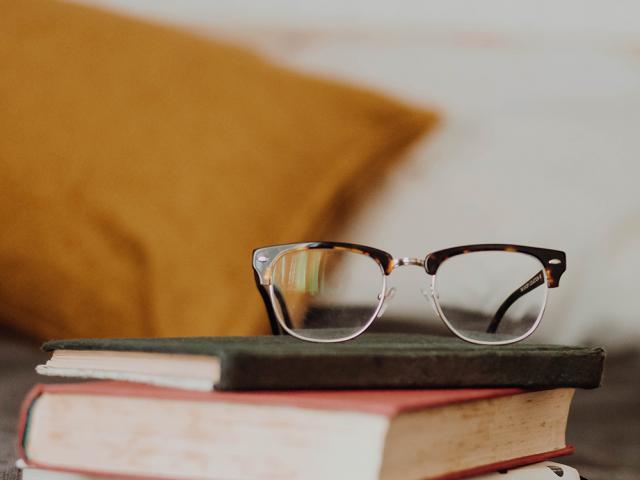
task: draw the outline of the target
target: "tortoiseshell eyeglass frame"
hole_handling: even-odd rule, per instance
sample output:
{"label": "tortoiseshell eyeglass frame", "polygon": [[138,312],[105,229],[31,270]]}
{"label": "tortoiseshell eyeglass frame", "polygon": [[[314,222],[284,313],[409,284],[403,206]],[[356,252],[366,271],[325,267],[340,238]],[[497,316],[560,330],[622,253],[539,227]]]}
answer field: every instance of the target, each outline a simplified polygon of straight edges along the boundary
{"label": "tortoiseshell eyeglass frame", "polygon": [[[356,337],[366,331],[373,321],[381,316],[382,308],[387,297],[386,279],[396,268],[409,265],[421,267],[431,278],[431,297],[438,315],[450,331],[458,337],[471,343],[486,345],[502,345],[515,343],[529,337],[537,328],[544,312],[544,305],[533,326],[524,334],[513,339],[498,341],[485,341],[466,337],[456,330],[448,321],[434,295],[436,273],[443,262],[452,257],[477,252],[501,251],[522,253],[536,258],[541,263],[542,269],[515,290],[500,306],[487,330],[488,333],[495,333],[507,309],[520,297],[535,288],[546,283],[549,288],[558,288],[560,279],[566,268],[566,255],[563,251],[511,244],[475,244],[448,248],[429,253],[423,259],[411,257],[395,258],[385,251],[370,247],[351,243],[318,241],[268,246],[253,250],[253,265],[256,283],[268,313],[271,329],[274,335],[289,334],[302,340],[323,343],[331,343],[347,341]],[[371,257],[379,266],[384,280],[377,308],[367,323],[358,331],[344,338],[334,339],[314,339],[301,336],[295,332],[289,319],[284,319],[274,306],[275,301],[283,303],[271,281],[273,267],[281,256],[287,253],[315,249],[336,250],[345,250]]]}

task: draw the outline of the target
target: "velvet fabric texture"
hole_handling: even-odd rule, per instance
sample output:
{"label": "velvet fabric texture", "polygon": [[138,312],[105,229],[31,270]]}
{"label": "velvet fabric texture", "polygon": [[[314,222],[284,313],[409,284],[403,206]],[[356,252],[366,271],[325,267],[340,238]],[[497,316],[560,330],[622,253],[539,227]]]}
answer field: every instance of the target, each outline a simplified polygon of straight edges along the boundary
{"label": "velvet fabric texture", "polygon": [[80,6],[46,0],[4,1],[0,1],[0,171],[0,322],[34,337],[143,336],[243,334],[267,332],[268,322],[252,277],[251,252],[255,246],[328,237],[400,156],[403,149],[435,124],[436,116],[373,93],[292,72],[273,65],[245,50],[163,27]]}

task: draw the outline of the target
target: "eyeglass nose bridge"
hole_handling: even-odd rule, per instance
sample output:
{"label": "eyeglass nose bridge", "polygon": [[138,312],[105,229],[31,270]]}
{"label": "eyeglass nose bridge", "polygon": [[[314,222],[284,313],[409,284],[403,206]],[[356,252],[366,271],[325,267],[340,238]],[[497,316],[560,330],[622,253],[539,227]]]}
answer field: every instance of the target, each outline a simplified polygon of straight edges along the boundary
{"label": "eyeglass nose bridge", "polygon": [[394,259],[393,264],[393,270],[399,267],[406,266],[416,266],[424,268],[425,264],[424,259],[417,258],[413,257],[400,257],[402,258]]}

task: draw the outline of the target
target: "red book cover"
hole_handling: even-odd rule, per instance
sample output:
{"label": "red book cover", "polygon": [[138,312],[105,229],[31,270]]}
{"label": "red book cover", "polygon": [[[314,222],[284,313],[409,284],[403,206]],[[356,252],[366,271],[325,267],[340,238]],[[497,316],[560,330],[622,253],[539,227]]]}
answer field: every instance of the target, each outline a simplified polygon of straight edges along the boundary
{"label": "red book cover", "polygon": [[[361,412],[393,417],[403,412],[433,408],[459,403],[525,393],[526,390],[515,388],[415,390],[386,390],[311,391],[237,392],[202,392],[167,388],[127,382],[104,381],[69,384],[39,384],[33,387],[23,402],[20,415],[18,433],[18,447],[19,455],[28,466],[32,467],[59,470],[45,465],[37,465],[29,460],[24,449],[24,443],[31,408],[39,396],[46,393],[52,393],[129,397],[142,397],[211,402],[243,403],[248,404],[288,406],[318,410],[336,410]],[[572,453],[574,449],[570,445],[561,449],[530,456],[511,459],[506,461],[438,477],[437,480],[456,480],[498,470],[512,468]],[[82,471],[77,473],[82,473],[99,476],[106,473]]]}

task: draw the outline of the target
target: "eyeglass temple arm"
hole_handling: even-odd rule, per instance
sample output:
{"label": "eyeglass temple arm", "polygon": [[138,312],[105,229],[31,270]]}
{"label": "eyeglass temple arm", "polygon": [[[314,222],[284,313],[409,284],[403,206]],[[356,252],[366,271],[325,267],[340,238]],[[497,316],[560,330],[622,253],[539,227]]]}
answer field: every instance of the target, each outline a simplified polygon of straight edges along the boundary
{"label": "eyeglass temple arm", "polygon": [[544,273],[541,269],[532,277],[507,297],[505,301],[500,305],[486,331],[488,333],[496,333],[503,318],[508,309],[520,298],[532,290],[544,284],[545,282]]}
{"label": "eyeglass temple arm", "polygon": [[258,274],[255,271],[254,274],[257,288],[265,305],[266,310],[268,314],[271,330],[273,335],[279,335],[283,334],[282,328],[280,326],[275,315],[275,313],[272,308],[267,288],[263,285],[262,285]]}
{"label": "eyeglass temple arm", "polygon": [[[283,296],[279,288],[274,285],[274,293],[277,298],[283,318],[284,323],[288,328],[293,329],[293,325],[291,321],[291,318],[289,313]],[[278,327],[283,335],[287,333],[281,328],[278,322]],[[270,309],[273,310],[273,307]]]}
{"label": "eyeglass temple arm", "polygon": [[[263,285],[257,272],[254,271],[254,275],[256,284],[266,308],[268,314],[271,330],[273,335],[287,335],[286,331],[281,326],[276,316],[269,294],[267,286]],[[275,294],[281,306],[281,310],[284,318],[283,319],[286,325],[292,329],[292,326],[289,313],[283,300],[281,292],[275,286],[274,289]]]}

